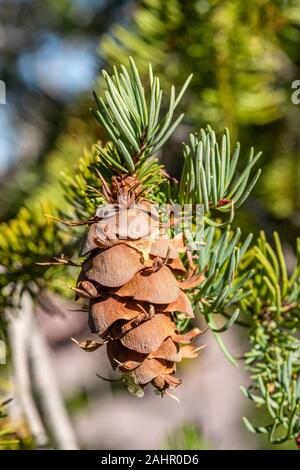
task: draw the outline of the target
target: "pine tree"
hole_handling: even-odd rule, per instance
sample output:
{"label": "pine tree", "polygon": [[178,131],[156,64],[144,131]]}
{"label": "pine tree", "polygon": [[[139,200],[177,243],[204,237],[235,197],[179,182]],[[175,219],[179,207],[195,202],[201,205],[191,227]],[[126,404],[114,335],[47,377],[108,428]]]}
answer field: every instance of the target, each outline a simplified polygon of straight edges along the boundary
{"label": "pine tree", "polygon": [[[180,379],[174,376],[176,362],[185,357],[193,357],[203,345],[187,344],[200,333],[192,317],[202,315],[225,355],[235,366],[240,358],[251,372],[252,385],[243,391],[247,397],[268,411],[271,421],[265,426],[255,426],[245,419],[249,431],[268,434],[271,442],[279,443],[292,438],[298,443],[300,434],[299,413],[299,327],[300,283],[299,252],[294,272],[289,277],[278,235],[274,238],[275,249],[263,236],[251,247],[252,235],[242,236],[240,229],[231,227],[237,212],[252,190],[260,175],[260,170],[254,170],[261,154],[251,149],[247,161],[241,156],[239,143],[232,151],[228,129],[219,140],[211,127],[190,135],[190,144],[183,144],[184,165],[180,182],[170,177],[156,158],[156,153],[171,135],[182,118],[176,115],[176,109],[189,83],[190,77],[177,95],[172,86],[166,114],[161,116],[162,93],[159,80],[149,67],[149,95],[145,91],[134,62],[130,59],[130,68],[114,69],[113,74],[103,73],[106,86],[104,97],[95,96],[96,108],[93,113],[111,140],[103,144],[99,142],[92,151],[86,151],[72,173],[65,172],[63,181],[66,203],[62,209],[53,208],[51,218],[44,218],[34,205],[20,213],[18,219],[1,226],[0,246],[1,282],[1,309],[18,304],[20,293],[26,291],[38,301],[41,290],[47,288],[55,289],[66,279],[73,279],[73,289],[87,314],[92,331],[97,332],[101,340],[89,339],[78,343],[85,351],[93,351],[105,343],[113,367],[121,372],[123,382],[130,392],[140,396],[150,381],[159,395],[180,384]],[[157,212],[157,205],[203,206],[204,225],[199,226],[194,213],[183,240],[176,237],[176,217],[168,228]],[[250,351],[242,358],[232,357],[221,337],[234,323],[250,328]],[[225,320],[223,326],[217,326],[215,319],[220,313]],[[198,241],[196,255],[190,249],[194,240]],[[76,284],[71,270],[79,270]],[[31,236],[30,253],[25,239]],[[51,252],[55,257],[49,261],[45,259]],[[61,265],[56,274],[54,268],[52,264]],[[65,224],[56,227],[56,218]],[[82,228],[87,225],[88,229],[84,237]],[[66,268],[67,278],[63,274],[62,268]],[[165,236],[157,239],[157,232]]]}

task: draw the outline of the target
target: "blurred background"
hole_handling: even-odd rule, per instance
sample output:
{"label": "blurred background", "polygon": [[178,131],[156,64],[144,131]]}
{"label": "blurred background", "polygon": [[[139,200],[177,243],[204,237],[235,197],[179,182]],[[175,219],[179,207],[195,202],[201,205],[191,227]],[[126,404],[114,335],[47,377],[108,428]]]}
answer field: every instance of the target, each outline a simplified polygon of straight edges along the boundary
{"label": "blurred background", "polygon": [[[239,140],[246,159],[250,146],[263,151],[262,163],[263,171],[256,189],[236,219],[245,233],[252,232],[256,235],[263,228],[268,235],[277,229],[281,235],[286,255],[292,260],[293,249],[300,225],[300,104],[293,98],[293,82],[300,79],[300,0],[210,0],[84,0],[0,0],[0,78],[6,85],[6,104],[0,104],[0,222],[8,222],[16,218],[23,204],[28,207],[41,200],[61,200],[63,192],[59,183],[59,172],[71,171],[82,152],[102,137],[101,130],[89,111],[92,101],[91,92],[94,88],[101,94],[101,69],[127,62],[127,56],[132,55],[142,74],[146,75],[149,61],[160,78],[165,90],[173,83],[179,87],[191,72],[195,75],[181,105],[186,117],[161,155],[170,173],[177,177],[182,164],[180,144],[191,132],[209,124],[220,134],[226,125],[230,130],[233,142]],[[239,389],[239,385],[247,385],[247,374],[228,363],[211,336],[204,337],[209,346],[192,364],[182,365],[180,373],[185,383],[179,390],[180,404],[170,399],[161,400],[149,391],[141,401],[129,395],[114,383],[102,381],[95,374],[112,377],[104,352],[85,354],[70,341],[70,337],[83,337],[87,331],[85,314],[73,311],[77,305],[59,295],[47,294],[47,299],[39,305],[36,313],[49,358],[54,366],[54,379],[67,407],[78,447],[101,449],[185,448],[222,449],[264,448],[269,444],[254,437],[242,428],[241,415],[252,413]],[[240,354],[247,350],[247,339],[235,326],[224,334],[224,340],[233,354]],[[20,418],[17,405],[12,402],[9,423],[15,434],[14,421],[24,446],[30,446],[30,437]],[[0,365],[0,391],[4,398],[14,393],[9,366]]]}

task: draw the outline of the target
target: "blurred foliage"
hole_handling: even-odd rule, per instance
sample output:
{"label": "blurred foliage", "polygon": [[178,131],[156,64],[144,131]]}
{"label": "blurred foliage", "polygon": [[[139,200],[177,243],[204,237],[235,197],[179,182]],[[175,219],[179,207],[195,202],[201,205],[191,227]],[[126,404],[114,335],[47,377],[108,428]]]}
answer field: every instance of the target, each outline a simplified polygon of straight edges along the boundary
{"label": "blurred foliage", "polygon": [[264,407],[268,413],[268,421],[267,425],[253,426],[248,419],[244,418],[245,423],[250,431],[269,434],[271,443],[278,444],[290,439],[299,439],[300,431],[300,342],[299,338],[300,308],[300,238],[298,241],[295,266],[293,271],[289,275],[278,234],[274,232],[274,247],[267,241],[265,236],[263,232],[254,247],[247,252],[240,266],[242,278],[252,269],[255,273],[248,282],[249,295],[240,302],[242,311],[251,321],[251,327],[249,335],[251,350],[245,354],[244,358],[246,366],[251,374],[251,384],[247,389],[241,388],[245,395],[249,398],[259,407]]}
{"label": "blurred foliage", "polygon": [[207,442],[201,437],[201,433],[195,424],[191,423],[187,423],[170,433],[167,438],[166,447],[163,447],[167,450],[212,450],[213,448],[211,444]]}
{"label": "blurred foliage", "polygon": [[11,400],[10,399],[0,402],[0,450],[22,450],[29,449],[33,448],[33,443],[27,428],[24,423],[20,423],[12,422],[8,415],[7,409],[8,405]]}
{"label": "blurred foliage", "polygon": [[[114,26],[111,34],[100,41],[100,55],[110,66],[126,61],[129,54],[134,57],[148,91],[151,87],[147,63],[151,61],[164,89],[173,82],[178,90],[189,73],[195,74],[181,105],[188,117],[163,152],[164,160],[175,173],[178,169],[180,158],[176,140],[193,125],[211,123],[218,133],[228,124],[233,140],[238,136],[245,146],[255,143],[255,147],[263,151],[262,163],[264,171],[256,193],[271,218],[261,220],[263,225],[275,222],[284,227],[283,240],[292,241],[299,226],[299,136],[300,108],[291,103],[291,83],[300,76],[300,1],[254,0],[228,2],[199,0],[139,0],[129,23]],[[267,434],[274,443],[299,436],[299,311],[299,252],[295,270],[289,277],[279,240],[276,234],[273,249],[262,234],[255,247],[248,248],[250,236],[243,241],[240,231],[226,226],[232,219],[231,204],[217,206],[220,199],[227,196],[219,170],[213,175],[204,164],[196,186],[195,172],[201,136],[192,136],[190,146],[184,146],[183,181],[180,188],[174,184],[172,195],[183,198],[200,198],[202,202],[214,203],[213,226],[207,228],[205,235],[208,242],[199,259],[199,266],[204,269],[209,264],[207,279],[195,298],[217,340],[227,357],[235,362],[226,349],[220,335],[235,322],[243,324],[244,315],[250,326],[250,351],[243,357],[251,375],[251,387],[243,390],[246,396],[267,411],[269,419],[266,425],[256,426],[245,420],[250,431]],[[81,103],[75,103],[71,113],[64,114],[64,125],[55,131],[57,138],[52,140],[38,167],[22,173],[18,185],[12,184],[13,191],[8,191],[3,200],[8,203],[4,211],[6,219],[16,218],[0,225],[0,308],[16,302],[24,287],[34,295],[46,285],[67,295],[63,285],[75,276],[66,269],[36,266],[36,262],[66,250],[66,255],[75,253],[82,231],[78,228],[74,236],[51,218],[44,217],[45,212],[68,219],[91,217],[99,203],[103,202],[98,172],[111,177],[112,169],[107,158],[103,158],[107,143],[86,112],[88,99],[84,98]],[[203,445],[194,426],[188,426],[170,440],[172,448],[198,448]],[[253,180],[243,179],[235,192],[242,203]],[[255,156],[251,153],[247,163],[241,155],[236,183]],[[216,329],[213,316],[221,311],[226,321],[222,328]],[[208,174],[218,182],[206,195],[204,181]],[[260,214],[256,214],[255,205],[248,204],[248,210],[253,211],[253,223],[261,225]],[[104,143],[91,150],[91,143],[100,138]],[[168,192],[164,189],[157,197],[161,201]],[[56,13],[64,9],[68,2],[62,2]],[[209,127],[206,134],[216,143]],[[219,156],[227,155],[220,145]],[[73,119],[72,114],[80,114],[82,119]],[[1,322],[0,328],[5,335],[5,324]],[[247,213],[244,217],[246,227],[249,222]],[[215,163],[220,164],[216,149]],[[164,100],[162,109],[169,111]],[[25,208],[17,210],[25,201]],[[83,146],[87,149],[82,157]]]}
{"label": "blurred foliage", "polygon": [[2,189],[2,205],[0,209],[0,216],[2,220],[8,220],[15,217],[20,207],[26,202],[54,199],[58,206],[63,203],[63,194],[60,179],[56,177],[67,169],[73,169],[75,163],[82,154],[83,147],[89,147],[96,141],[95,130],[89,112],[81,110],[81,104],[78,104],[77,111],[73,110],[75,115],[80,113],[80,117],[74,117],[71,112],[64,116],[66,120],[63,130],[52,143],[50,148],[38,165],[34,161],[33,165],[29,163],[24,167],[20,165],[15,175],[7,181]]}
{"label": "blurred foliage", "polygon": [[100,159],[95,147],[89,151],[85,149],[83,156],[79,158],[75,166],[71,171],[65,170],[62,175],[62,184],[64,191],[65,198],[68,203],[68,210],[61,211],[67,216],[71,217],[70,210],[73,212],[72,216],[83,220],[93,216],[95,213],[97,206],[103,204],[104,200],[103,196],[100,194],[101,182],[95,168],[100,164]]}
{"label": "blurred foliage", "polygon": [[[20,195],[24,196],[23,205],[14,218],[0,224],[0,308],[10,303],[17,305],[23,289],[28,289],[35,297],[37,292],[47,284],[54,290],[62,293],[66,296],[71,296],[71,291],[65,287],[70,280],[68,270],[37,266],[37,262],[44,261],[51,256],[59,256],[64,248],[64,255],[72,254],[82,233],[80,230],[72,234],[66,230],[64,226],[57,230],[57,222],[52,217],[63,215],[70,217],[78,216],[76,212],[76,203],[74,199],[68,203],[68,194],[64,194],[65,182],[70,181],[70,189],[74,182],[78,183],[80,176],[80,168],[87,177],[89,166],[94,157],[93,151],[86,150],[91,147],[93,134],[88,122],[78,118],[69,118],[64,132],[58,138],[45,163],[40,166],[39,172],[28,173],[23,182],[27,196],[22,191],[22,186],[17,192],[15,203],[20,204]],[[84,203],[80,186],[75,184],[82,204]],[[86,179],[83,184],[87,184]]]}
{"label": "blurred foliage", "polygon": [[[0,12],[1,34],[0,51],[1,55],[0,68],[0,77],[7,85],[7,105],[1,107],[0,113],[9,128],[9,139],[11,150],[7,158],[7,172],[0,168],[0,191],[2,202],[0,209],[0,218],[6,220],[15,216],[24,201],[46,176],[48,158],[60,137],[68,132],[69,121],[73,115],[80,115],[84,124],[85,112],[76,112],[84,100],[84,110],[88,111],[88,96],[82,92],[90,88],[91,83],[83,83],[81,77],[89,76],[91,81],[97,70],[96,42],[100,35],[107,30],[128,0],[105,0],[86,2],[67,0],[47,0],[41,3],[37,0],[2,0]],[[61,72],[64,63],[86,49],[90,59],[88,63],[92,69],[87,72],[78,70],[77,77],[69,69],[64,76]],[[48,60],[46,67],[51,68],[52,73],[47,75],[44,67]],[[93,127],[90,120],[89,134],[93,135]]]}
{"label": "blurred foliage", "polygon": [[7,306],[15,307],[19,305],[20,299],[24,290],[28,290],[33,297],[54,277],[58,276],[59,272],[52,269],[44,269],[36,264],[38,261],[43,260],[52,253],[60,255],[62,247],[66,247],[70,239],[70,235],[62,230],[57,230],[57,226],[56,222],[45,214],[56,214],[49,204],[33,204],[29,207],[25,207],[21,208],[16,218],[7,223],[0,224],[0,265],[1,269],[0,284],[0,306],[1,310]]}
{"label": "blurred foliage", "polygon": [[189,99],[188,117],[195,117],[198,123],[204,119],[222,127],[225,121],[232,128],[239,122],[252,123],[263,123],[272,122],[282,115],[282,107],[286,101],[286,95],[281,88],[276,88],[276,75],[279,76],[283,66],[291,66],[287,56],[281,57],[280,51],[274,44],[276,37],[290,18],[284,12],[284,5],[274,1],[265,2],[249,1],[245,2],[231,1],[230,2],[189,0],[183,3],[179,1],[141,0],[132,20],[128,26],[116,25],[111,34],[101,41],[100,52],[107,60],[108,65],[125,61],[128,55],[134,55],[139,70],[144,70],[149,60],[161,74],[162,83],[180,84],[182,74],[196,73],[189,93],[197,95],[198,100]]}
{"label": "blurred foliage", "polygon": [[80,412],[81,411],[86,408],[89,404],[89,397],[87,393],[86,389],[81,389],[77,391],[76,392],[76,393],[72,395],[65,400],[65,404],[68,411],[73,415]]}
{"label": "blurred foliage", "polygon": [[[299,79],[300,73],[300,0],[283,1],[275,0],[254,0],[225,2],[220,0],[188,0],[184,2],[177,0],[140,0],[131,21],[124,25],[115,25],[112,29],[112,34],[104,35],[99,47],[100,55],[105,58],[108,66],[124,62],[128,55],[133,55],[142,74],[146,77],[146,64],[150,61],[160,77],[162,84],[171,83],[179,86],[184,76],[194,72],[194,77],[183,102],[186,114],[196,125],[209,123],[219,132],[226,123],[234,138],[238,135],[244,144],[251,146],[253,142],[263,153],[264,172],[257,193],[260,197],[260,202],[275,219],[288,221],[292,231],[296,231],[299,224],[292,215],[300,209],[299,184],[299,145],[298,132],[300,120],[300,108],[291,102],[292,91],[291,86],[293,80]],[[171,147],[165,150],[164,157],[171,168],[178,167],[178,157]],[[261,213],[255,215],[259,220]],[[269,224],[270,220],[263,221]]]}

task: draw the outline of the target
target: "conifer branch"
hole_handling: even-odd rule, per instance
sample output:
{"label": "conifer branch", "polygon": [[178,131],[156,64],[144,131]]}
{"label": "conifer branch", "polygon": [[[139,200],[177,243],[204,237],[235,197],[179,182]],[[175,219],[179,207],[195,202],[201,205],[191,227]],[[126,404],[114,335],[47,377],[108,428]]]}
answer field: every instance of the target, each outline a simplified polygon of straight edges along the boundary
{"label": "conifer branch", "polygon": [[[225,355],[235,365],[237,360],[228,352],[221,335],[235,324],[250,324],[250,351],[243,356],[244,362],[251,373],[251,385],[242,392],[257,405],[266,407],[270,420],[266,426],[254,426],[245,418],[245,424],[251,432],[266,433],[272,443],[279,443],[289,439],[299,440],[300,361],[298,336],[300,317],[300,243],[298,244],[297,261],[294,271],[289,276],[278,234],[274,234],[274,244],[270,244],[263,233],[255,245],[251,247],[252,235],[242,236],[240,229],[233,230],[230,224],[236,219],[236,212],[250,194],[261,172],[255,168],[261,154],[251,149],[246,163],[241,159],[239,143],[231,152],[229,133],[226,129],[220,144],[211,127],[190,136],[190,145],[183,144],[184,164],[182,175],[179,183],[167,177],[156,157],[158,151],[178,125],[183,116],[175,116],[176,108],[190,81],[190,76],[177,96],[172,86],[166,114],[161,118],[162,94],[159,80],[149,67],[149,94],[144,88],[134,62],[130,58],[130,68],[114,68],[112,75],[102,72],[107,87],[102,98],[95,94],[96,108],[93,113],[106,131],[110,140],[105,145],[98,143],[92,151],[86,151],[75,167],[76,177],[66,171],[62,180],[67,203],[63,211],[67,217],[88,221],[88,235],[87,252],[94,267],[83,269],[76,288],[77,293],[86,295],[97,329],[97,308],[102,308],[98,290],[98,284],[106,289],[110,300],[122,312],[122,294],[134,299],[143,291],[142,300],[151,304],[153,291],[160,295],[167,312],[175,314],[168,326],[168,335],[174,343],[187,342],[201,333],[197,328],[186,333],[192,314],[190,306],[191,301],[197,313],[203,316]],[[127,247],[132,247],[149,261],[153,237],[146,237],[147,247],[126,239],[126,243],[117,243],[103,247],[97,238],[99,217],[98,207],[115,200],[113,192],[117,177],[118,184],[134,180],[134,187],[139,186],[135,217],[145,217],[149,209],[148,203],[177,202],[203,205],[205,220],[202,244],[194,257],[188,256],[188,249],[179,257],[179,250],[174,252],[178,270],[184,272],[183,262],[192,275],[178,281],[170,275],[172,264],[169,247],[161,260],[150,259],[150,266],[141,263],[140,256]],[[36,208],[23,209],[14,221],[2,225],[0,266],[10,283],[0,281],[1,306],[18,305],[13,293],[19,285],[33,298],[38,296],[40,286],[55,286],[52,268],[41,268],[34,264],[43,258],[55,256],[69,244],[69,229],[57,230],[52,218],[46,222]],[[120,257],[115,254],[114,263],[104,260],[109,249],[119,252],[132,263],[134,273],[128,281],[126,275],[119,284],[105,278],[107,272],[118,278]],[[153,384],[160,393],[180,383],[171,370],[162,368]],[[142,317],[144,325],[157,319],[154,309],[139,308],[136,316],[135,306],[125,312],[138,323]],[[140,397],[143,391],[140,383],[127,371],[124,380],[128,389]],[[178,290],[180,286],[189,289],[188,295],[184,296],[186,315],[180,318]],[[155,287],[144,292],[143,277],[138,275],[141,269],[145,270]],[[155,276],[167,276],[163,291]],[[74,238],[73,252],[77,255],[80,232]],[[96,266],[101,254],[101,263],[107,263],[108,269],[102,271]],[[182,349],[190,357],[194,357],[199,349]],[[225,318],[221,326],[216,325],[215,316],[220,314]],[[112,288],[121,295],[117,299],[110,293]],[[132,360],[127,360],[127,367],[132,366]],[[149,338],[153,334],[149,325]],[[151,343],[149,351],[154,354]]]}
{"label": "conifer branch", "polygon": [[191,74],[187,79],[176,97],[174,85],[171,88],[168,109],[164,116],[161,116],[162,100],[163,94],[158,77],[153,76],[152,69],[149,65],[149,93],[147,97],[134,61],[130,57],[130,71],[122,64],[119,70],[115,67],[111,77],[104,69],[103,74],[107,89],[104,93],[104,97],[99,97],[94,91],[94,96],[97,108],[91,111],[106,131],[114,146],[109,146],[105,149],[98,145],[97,148],[103,160],[117,172],[130,173],[136,172],[144,159],[148,159],[157,152],[175,130],[183,118],[183,114],[174,119],[174,113],[192,78]]}
{"label": "conifer branch", "polygon": [[231,223],[234,216],[234,209],[238,209],[248,197],[260,176],[261,171],[259,168],[250,180],[251,171],[261,156],[261,151],[254,155],[254,149],[251,148],[247,164],[241,173],[238,175],[237,167],[240,157],[240,145],[238,142],[232,155],[231,154],[229,130],[227,128],[223,135],[221,145],[218,144],[215,133],[209,125],[206,131],[201,129],[199,135],[195,134],[190,135],[190,145],[183,144],[184,164],[179,192],[179,200],[181,204],[189,203],[198,204],[203,204],[207,223],[213,224],[210,215],[212,210],[223,213],[230,212],[230,217],[227,223]]}
{"label": "conifer branch", "polygon": [[247,282],[250,293],[248,297],[241,300],[240,307],[245,315],[251,318],[252,324],[250,332],[250,338],[251,350],[245,354],[244,359],[246,366],[251,373],[251,385],[247,388],[242,388],[242,392],[258,406],[264,406],[269,416],[270,425],[264,426],[253,426],[248,419],[244,417],[244,423],[251,432],[268,434],[271,443],[278,444],[290,439],[298,441],[300,433],[300,342],[298,336],[300,321],[300,285],[299,240],[294,270],[289,277],[278,233],[274,233],[274,242],[273,246],[268,242],[263,231],[255,246],[245,255],[240,267],[242,276],[251,268],[254,272],[254,276]]}

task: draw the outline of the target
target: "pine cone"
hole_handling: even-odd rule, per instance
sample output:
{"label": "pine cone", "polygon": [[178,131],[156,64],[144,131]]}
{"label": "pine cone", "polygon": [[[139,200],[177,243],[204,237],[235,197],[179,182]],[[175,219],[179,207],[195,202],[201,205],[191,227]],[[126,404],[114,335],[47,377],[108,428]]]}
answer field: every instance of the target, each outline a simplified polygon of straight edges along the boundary
{"label": "pine cone", "polygon": [[[159,217],[154,205],[144,200],[134,200],[139,195],[140,187],[133,177],[113,178],[110,196],[114,204],[100,206],[89,228],[81,253],[82,256],[87,256],[77,282],[76,290],[79,296],[88,299],[89,325],[92,332],[98,334],[107,347],[107,353],[112,367],[123,373],[128,382],[142,388],[151,383],[161,394],[169,387],[176,387],[182,381],[174,376],[176,364],[184,358],[192,358],[197,356],[197,349],[188,344],[201,333],[197,327],[185,334],[178,334],[173,316],[173,312],[180,312],[183,317],[193,318],[192,307],[184,289],[195,287],[203,280],[202,274],[181,281],[175,276],[187,274],[179,256],[178,250],[165,233],[161,239]],[[90,346],[84,349],[92,350],[96,349]]]}

